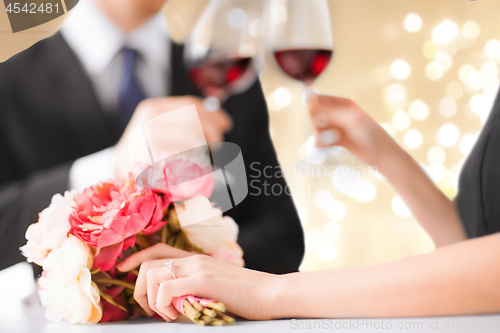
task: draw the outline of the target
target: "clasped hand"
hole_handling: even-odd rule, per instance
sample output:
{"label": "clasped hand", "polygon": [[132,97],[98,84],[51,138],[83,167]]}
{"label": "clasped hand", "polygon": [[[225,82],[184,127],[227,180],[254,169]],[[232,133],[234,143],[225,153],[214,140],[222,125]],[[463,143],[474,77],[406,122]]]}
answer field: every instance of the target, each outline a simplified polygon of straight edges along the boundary
{"label": "clasped hand", "polygon": [[[271,313],[268,309],[277,286],[278,276],[234,266],[216,260],[206,255],[195,255],[169,246],[165,244],[158,244],[136,253],[117,265],[118,270],[127,272],[140,266],[139,274],[135,284],[134,298],[150,317],[156,313],[166,321],[172,321],[178,317],[178,313],[172,305],[172,298],[190,294],[200,297],[214,299],[224,303],[231,312],[248,319],[271,319]],[[175,280],[165,263],[168,259],[173,259],[173,268],[177,278]]]}

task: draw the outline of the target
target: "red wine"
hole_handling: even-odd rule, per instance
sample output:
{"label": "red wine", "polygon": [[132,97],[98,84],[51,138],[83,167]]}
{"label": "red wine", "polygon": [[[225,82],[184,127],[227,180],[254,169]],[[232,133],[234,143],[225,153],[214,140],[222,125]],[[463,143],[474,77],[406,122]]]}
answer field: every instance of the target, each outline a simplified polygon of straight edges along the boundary
{"label": "red wine", "polygon": [[300,81],[309,82],[317,78],[324,70],[330,62],[332,55],[332,51],[323,49],[291,49],[287,50],[275,51],[275,58],[278,64],[287,75]]}
{"label": "red wine", "polygon": [[200,66],[192,68],[188,73],[189,77],[196,87],[206,96],[222,97],[219,95],[233,93],[239,86],[246,85],[247,81],[253,80],[256,77],[252,74],[251,65],[251,58],[233,58],[231,59],[222,59],[210,61],[205,63]]}

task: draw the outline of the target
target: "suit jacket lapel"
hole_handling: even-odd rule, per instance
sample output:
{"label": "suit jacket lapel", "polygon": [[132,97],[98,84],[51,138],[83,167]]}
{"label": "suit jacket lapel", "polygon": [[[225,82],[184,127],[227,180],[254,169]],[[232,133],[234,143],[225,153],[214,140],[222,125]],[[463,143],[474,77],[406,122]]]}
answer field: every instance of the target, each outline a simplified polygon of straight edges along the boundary
{"label": "suit jacket lapel", "polygon": [[118,140],[121,135],[117,130],[116,126],[118,113],[117,110],[110,110],[104,111],[101,106],[96,95],[90,79],[88,75],[80,62],[59,31],[52,38],[57,47],[53,47],[58,51],[54,56],[57,63],[65,65],[60,68],[65,72],[60,74],[61,80],[69,79],[71,81],[66,84],[62,81],[60,88],[62,99],[66,93],[67,98],[63,101],[66,105],[69,111],[73,113],[72,121],[81,124],[92,124],[92,130],[95,136],[102,138],[106,143],[113,144]]}

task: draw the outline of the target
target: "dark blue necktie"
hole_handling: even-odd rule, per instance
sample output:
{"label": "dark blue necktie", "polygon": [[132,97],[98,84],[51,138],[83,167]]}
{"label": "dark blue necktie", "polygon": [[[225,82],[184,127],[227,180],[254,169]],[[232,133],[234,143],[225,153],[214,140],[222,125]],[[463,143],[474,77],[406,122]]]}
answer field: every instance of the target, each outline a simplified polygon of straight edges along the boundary
{"label": "dark blue necktie", "polygon": [[123,64],[123,70],[119,92],[119,107],[120,115],[119,126],[120,134],[124,130],[138,104],[146,97],[137,79],[136,70],[137,52],[128,48],[122,48]]}

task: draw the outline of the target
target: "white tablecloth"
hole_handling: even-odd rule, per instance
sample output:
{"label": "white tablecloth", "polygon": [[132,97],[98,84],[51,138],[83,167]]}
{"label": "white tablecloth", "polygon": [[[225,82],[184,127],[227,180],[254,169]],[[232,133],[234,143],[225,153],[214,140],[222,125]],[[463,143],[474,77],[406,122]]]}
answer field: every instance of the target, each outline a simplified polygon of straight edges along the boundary
{"label": "white tablecloth", "polygon": [[300,319],[264,321],[253,321],[237,320],[236,325],[220,327],[201,327],[188,322],[168,323],[146,318],[141,318],[129,321],[91,325],[69,325],[65,323],[56,323],[47,321],[44,316],[43,310],[37,300],[26,306],[26,297],[35,290],[31,268],[27,263],[22,263],[0,272],[0,333],[114,333],[199,332],[246,332],[250,333],[305,332],[419,332],[432,332],[436,333],[453,332],[500,332],[500,314],[496,315],[429,318],[363,319],[314,319]]}
{"label": "white tablecloth", "polygon": [[264,321],[254,321],[238,320],[235,325],[220,327],[199,327],[189,322],[171,323],[161,322],[153,319],[143,318],[128,321],[91,325],[69,325],[65,323],[56,323],[47,321],[40,306],[34,305],[11,309],[10,314],[7,318],[4,313],[1,317],[0,332],[5,333],[26,333],[30,332],[59,333],[118,333],[179,332],[238,332],[255,333],[274,332],[375,332],[433,332],[437,333],[446,332],[500,332],[500,315],[452,317],[429,318],[365,319],[300,319]]}

